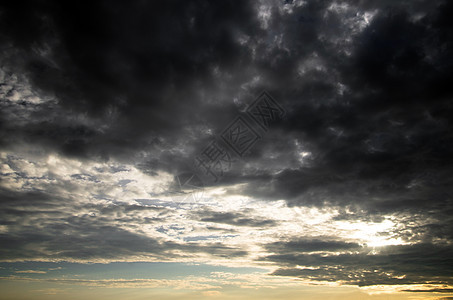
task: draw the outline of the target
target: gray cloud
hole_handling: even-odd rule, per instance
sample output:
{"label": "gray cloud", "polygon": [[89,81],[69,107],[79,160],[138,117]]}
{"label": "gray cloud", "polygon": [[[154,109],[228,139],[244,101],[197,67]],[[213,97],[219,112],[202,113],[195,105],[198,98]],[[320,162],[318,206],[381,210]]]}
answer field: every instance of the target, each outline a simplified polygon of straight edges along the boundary
{"label": "gray cloud", "polygon": [[[450,258],[452,250],[451,245],[416,244],[414,245],[407,245],[389,246],[378,249],[376,253],[372,253],[370,248],[358,253],[348,253],[336,255],[308,254],[291,252],[294,246],[288,252],[281,248],[279,254],[269,255],[262,260],[272,261],[285,266],[275,271],[273,275],[298,277],[322,281],[341,281],[348,284],[363,286],[382,284],[405,284],[424,283],[451,284],[451,269],[453,262]],[[332,251],[332,248],[327,247],[323,250]],[[302,266],[308,268],[296,268],[296,266]]]}
{"label": "gray cloud", "polygon": [[299,253],[319,251],[326,251],[330,252],[332,251],[351,250],[360,250],[360,245],[356,243],[323,239],[319,238],[320,239],[309,239],[293,240],[285,242],[276,242],[269,244],[265,245],[266,250],[273,253],[280,253],[284,252],[293,253]]}
{"label": "gray cloud", "polygon": [[232,225],[237,226],[262,227],[276,226],[277,222],[273,220],[256,217],[249,217],[250,212],[246,214],[238,212],[217,212],[208,210],[204,210],[195,213],[195,215],[200,221]]}

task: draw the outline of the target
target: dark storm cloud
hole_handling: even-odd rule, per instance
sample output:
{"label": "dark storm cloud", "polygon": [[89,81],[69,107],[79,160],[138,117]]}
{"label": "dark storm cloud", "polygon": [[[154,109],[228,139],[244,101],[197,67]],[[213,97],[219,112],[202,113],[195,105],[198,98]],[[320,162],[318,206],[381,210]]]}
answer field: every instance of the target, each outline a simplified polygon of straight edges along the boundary
{"label": "dark storm cloud", "polygon": [[[26,75],[41,94],[53,94],[60,101],[49,108],[57,115],[49,120],[42,109],[33,112],[29,122],[20,127],[5,114],[3,144],[11,144],[22,138],[58,149],[61,153],[72,156],[106,159],[115,154],[124,159],[133,158],[136,149],[148,151],[152,157],[141,163],[141,168],[151,174],[159,168],[174,172],[183,167],[212,134],[206,133],[209,128],[219,131],[238,112],[231,101],[254,75],[261,77],[260,86],[268,89],[288,112],[288,119],[278,128],[264,138],[247,159],[256,164],[255,175],[240,170],[225,177],[225,182],[250,182],[243,192],[265,198],[287,200],[290,205],[363,204],[368,209],[393,211],[414,206],[424,210],[428,198],[435,198],[438,205],[448,206],[452,141],[449,117],[451,110],[449,79],[452,70],[450,4],[430,4],[426,1],[406,2],[347,2],[343,8],[330,1],[310,1],[301,7],[291,3],[270,5],[270,17],[264,30],[257,14],[258,7],[246,2],[224,2],[215,5],[204,1],[136,3],[126,5],[119,2],[26,2],[18,4],[8,4],[2,8],[2,38],[8,71]],[[312,153],[310,165],[298,165],[293,139],[299,140],[305,150]],[[74,112],[87,113],[93,121],[65,120]],[[369,24],[364,24],[366,11],[376,14]],[[266,153],[273,157],[272,162],[264,161]],[[282,13],[282,8],[293,9],[291,14]],[[250,93],[239,100],[247,102]],[[266,145],[281,145],[269,149]]]}
{"label": "dark storm cloud", "polygon": [[[450,17],[453,7],[451,3],[437,3],[401,1],[397,3],[379,3],[352,5],[343,13],[325,12],[330,2],[317,2],[295,9],[294,15],[283,18],[275,11],[269,23],[276,22],[270,31],[277,36],[282,33],[281,47],[275,47],[271,62],[262,62],[262,74],[273,73],[267,77],[271,92],[287,111],[287,119],[279,129],[285,135],[261,142],[285,145],[284,139],[297,139],[302,147],[298,151],[294,144],[287,143],[275,156],[285,153],[292,161],[296,160],[299,151],[311,152],[300,164],[275,172],[265,168],[269,163],[260,148],[252,153],[264,162],[256,173],[247,175],[247,185],[232,191],[270,200],[283,199],[291,206],[338,207],[340,214],[334,219],[382,222],[382,215],[395,215],[401,226],[386,235],[418,244],[403,246],[392,246],[375,255],[353,253],[328,256],[303,253],[309,249],[324,251],[346,250],[321,240],[319,246],[309,242],[279,242],[268,245],[265,250],[276,253],[265,258],[287,267],[276,271],[275,275],[297,276],[315,280],[341,281],[361,285],[435,282],[451,284],[451,262],[452,186],[451,152],[453,148],[452,124],[449,117],[452,113],[452,93],[450,88],[453,71],[452,52],[453,24]],[[375,16],[361,33],[347,36],[352,42],[343,44],[334,38],[347,32],[348,20],[357,13],[363,13],[362,9],[378,9]],[[305,63],[304,76],[297,76],[299,64],[307,60],[315,66]],[[296,266],[307,266],[315,269],[301,269]]]}
{"label": "dark storm cloud", "polygon": [[[262,143],[279,143],[283,138],[298,139],[305,151],[310,153],[304,164],[265,176],[265,164],[261,169],[261,174],[248,178],[249,184],[241,192],[269,199],[285,199],[291,205],[321,206],[326,205],[351,206],[352,210],[364,208],[371,213],[422,212],[430,208],[439,211],[451,211],[451,172],[453,141],[450,117],[452,108],[451,75],[453,70],[451,41],[453,26],[448,16],[453,8],[451,3],[435,4],[403,2],[389,6],[379,6],[376,2],[368,8],[378,9],[374,17],[362,32],[350,36],[350,44],[335,40],[335,30],[345,31],[352,14],[364,12],[352,4],[345,12],[335,14],[335,9],[327,10],[331,2],[311,3],[296,9],[290,17],[273,14],[270,22],[278,22],[272,28],[282,35],[282,49],[273,48],[280,55],[286,55],[291,64],[277,63],[263,66],[263,73],[274,72],[284,83],[271,78],[268,85],[277,84],[272,92],[287,110],[287,120],[282,125],[283,136]],[[318,68],[307,66],[303,77],[297,75],[298,64],[311,59]],[[293,159],[298,155],[293,144],[276,153],[284,153]],[[310,22],[302,20],[303,25],[296,22],[296,16],[310,15]],[[420,16],[420,7],[431,6]],[[343,25],[335,26],[339,21]]]}
{"label": "dark storm cloud", "polygon": [[[234,111],[233,97],[239,90],[244,80],[248,80],[246,72],[238,75],[237,70],[250,61],[250,49],[241,46],[237,40],[239,36],[256,34],[259,28],[252,4],[245,2],[224,2],[216,4],[206,1],[192,1],[138,2],[126,4],[119,1],[74,2],[44,1],[21,1],[1,6],[1,41],[3,46],[4,68],[9,72],[26,75],[39,95],[50,95],[58,98],[58,106],[51,108],[63,116],[52,120],[34,118],[22,127],[7,124],[4,133],[6,142],[11,143],[10,136],[32,138],[34,142],[47,144],[60,150],[63,154],[75,156],[107,157],[127,153],[135,149],[151,148],[161,145],[168,150],[187,139],[194,141],[194,135],[203,135],[199,122],[207,124],[209,128],[227,122]],[[64,118],[78,113],[86,114],[97,122],[88,127],[64,122]],[[166,156],[174,160],[176,156],[186,154],[169,152]],[[173,169],[164,162],[156,167]],[[4,122],[8,123],[8,118],[4,115]],[[219,105],[227,99],[227,104]],[[104,126],[102,131],[96,130]]]}
{"label": "dark storm cloud", "polygon": [[[51,121],[42,118],[18,128],[7,124],[4,140],[11,142],[10,136],[25,136],[37,142],[53,145],[68,155],[84,156],[96,154],[106,157],[118,151],[124,155],[133,149],[156,149],[156,158],[142,165],[144,169],[166,168],[172,170],[183,162],[195,145],[187,144],[185,134],[194,142],[196,136],[209,137],[195,126],[197,122],[219,127],[228,121],[235,109],[214,96],[231,97],[250,77],[246,67],[257,69],[263,81],[287,110],[289,117],[283,128],[287,140],[297,138],[314,156],[313,166],[281,172],[263,193],[272,198],[286,198],[291,205],[321,205],[325,202],[344,202],[339,196],[357,189],[348,199],[362,199],[366,195],[382,196],[400,194],[395,203],[407,201],[411,183],[421,178],[419,186],[431,197],[445,199],[436,184],[449,185],[452,140],[448,118],[451,106],[448,84],[451,72],[451,23],[447,17],[452,4],[435,5],[420,1],[413,4],[409,2],[358,4],[352,1],[346,10],[335,8],[330,1],[310,1],[307,5],[281,4],[272,7],[267,30],[261,29],[254,6],[245,2],[213,4],[202,1],[186,2],[177,5],[173,2],[124,5],[118,2],[60,3],[50,1],[10,4],[2,8],[3,44],[16,48],[19,54],[8,54],[15,65],[6,64],[12,71],[25,73],[36,88],[55,95],[60,103],[54,109],[64,114],[69,109],[96,116],[97,124],[71,124],[60,117]],[[365,9],[379,11],[363,32],[353,35],[356,18],[352,15],[363,13]],[[274,149],[274,153],[296,156],[293,148]],[[219,74],[235,74],[235,79],[215,78],[213,71],[217,67]],[[109,113],[116,116],[103,131],[95,130],[107,121]],[[188,151],[169,151],[179,143],[186,143]],[[293,5],[293,14],[285,15],[278,10]],[[298,74],[301,64],[308,61],[309,65],[303,76]],[[336,36],[353,40],[347,45],[335,40]],[[242,34],[250,39],[243,46],[237,41]],[[342,95],[337,92],[340,83],[346,87]],[[220,85],[230,88],[219,93]],[[254,154],[260,157],[263,153],[256,149]],[[246,192],[254,193],[254,184]],[[418,19],[414,18],[421,12],[426,13]]]}

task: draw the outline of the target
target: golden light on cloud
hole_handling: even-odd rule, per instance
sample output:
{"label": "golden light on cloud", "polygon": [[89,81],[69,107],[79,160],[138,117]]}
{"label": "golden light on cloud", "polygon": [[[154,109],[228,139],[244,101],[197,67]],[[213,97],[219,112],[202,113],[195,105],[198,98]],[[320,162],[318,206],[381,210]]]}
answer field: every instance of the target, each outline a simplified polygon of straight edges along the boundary
{"label": "golden light on cloud", "polygon": [[451,75],[453,71],[453,1],[408,0],[392,1],[285,0],[203,1],[70,1],[47,0],[43,1],[2,1],[0,5],[0,291],[0,300],[106,299],[217,299],[221,300],[418,299],[446,300],[453,297],[453,200],[453,139]]}

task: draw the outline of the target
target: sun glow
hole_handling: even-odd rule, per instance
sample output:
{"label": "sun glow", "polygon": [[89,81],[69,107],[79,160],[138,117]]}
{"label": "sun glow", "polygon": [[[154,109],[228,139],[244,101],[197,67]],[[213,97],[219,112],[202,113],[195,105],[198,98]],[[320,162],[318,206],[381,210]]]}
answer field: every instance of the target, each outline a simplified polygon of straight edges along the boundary
{"label": "sun glow", "polygon": [[400,245],[405,243],[401,238],[393,238],[390,234],[396,225],[390,218],[386,218],[383,222],[378,223],[362,222],[337,222],[338,228],[347,231],[350,238],[356,239],[360,241],[365,245],[371,247],[380,247],[392,245]]}

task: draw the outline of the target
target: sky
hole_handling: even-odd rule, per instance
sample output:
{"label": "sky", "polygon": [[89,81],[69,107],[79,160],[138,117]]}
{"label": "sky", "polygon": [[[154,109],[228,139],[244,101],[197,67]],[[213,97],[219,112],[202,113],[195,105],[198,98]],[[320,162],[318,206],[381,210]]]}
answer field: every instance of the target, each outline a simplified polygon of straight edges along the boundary
{"label": "sky", "polygon": [[425,0],[375,1],[290,0],[224,1],[85,1],[19,0],[0,3],[0,299],[288,299],[453,299],[453,100],[453,2]]}

